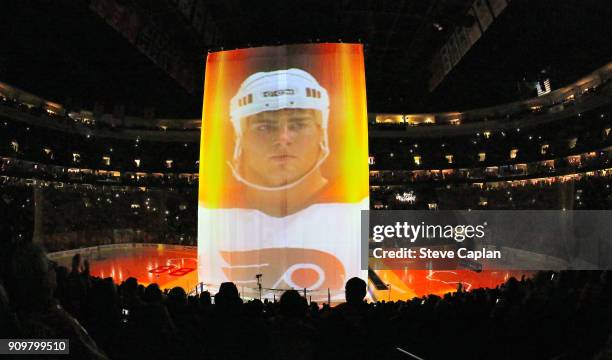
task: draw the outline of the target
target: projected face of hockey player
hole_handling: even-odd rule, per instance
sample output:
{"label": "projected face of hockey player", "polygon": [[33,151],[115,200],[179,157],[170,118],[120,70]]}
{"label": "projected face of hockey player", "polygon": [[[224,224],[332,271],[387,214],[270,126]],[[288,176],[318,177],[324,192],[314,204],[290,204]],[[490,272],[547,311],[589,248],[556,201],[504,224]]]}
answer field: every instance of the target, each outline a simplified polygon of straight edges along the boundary
{"label": "projected face of hockey player", "polygon": [[310,109],[282,109],[274,111],[265,111],[242,119],[241,124],[243,130],[241,163],[246,179],[265,186],[280,186],[294,182],[304,176],[316,166],[322,153],[323,130],[321,126],[321,111]]}

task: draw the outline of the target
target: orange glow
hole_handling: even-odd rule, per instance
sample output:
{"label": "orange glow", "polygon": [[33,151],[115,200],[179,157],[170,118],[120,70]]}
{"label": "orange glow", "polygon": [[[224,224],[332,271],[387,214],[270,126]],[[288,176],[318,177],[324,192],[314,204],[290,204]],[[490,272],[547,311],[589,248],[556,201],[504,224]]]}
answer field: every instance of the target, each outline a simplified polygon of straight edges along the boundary
{"label": "orange glow", "polygon": [[[313,75],[329,93],[330,101],[330,111],[328,128],[331,154],[322,166],[322,171],[327,178],[338,178],[341,182],[334,197],[326,201],[333,202],[358,202],[368,196],[368,153],[366,93],[362,44],[321,44],[297,45],[243,49],[210,53],[207,59],[201,131],[199,199],[200,205],[210,209],[231,207],[236,204],[227,203],[223,198],[231,188],[237,185],[227,164],[233,155],[234,145],[234,132],[230,120],[230,98],[234,96],[240,85],[248,76],[259,71],[268,71],[292,67],[301,68]],[[289,52],[311,52],[306,62],[304,56],[295,56],[296,60],[290,64],[272,65],[260,59],[282,51]],[[350,176],[339,176],[343,174],[350,174]]]}
{"label": "orange glow", "polygon": [[[192,271],[181,276],[173,276],[166,272],[155,274],[149,272],[161,265],[174,264],[181,267],[196,268],[196,249],[166,246],[161,250],[152,247],[125,249],[114,249],[104,250],[104,256],[100,258],[89,258],[91,265],[91,275],[100,277],[111,276],[118,283],[130,277],[135,277],[140,284],[147,285],[151,283],[157,283],[161,289],[170,289],[176,286],[182,287],[187,291],[193,290],[197,283],[196,271]],[[471,290],[484,287],[493,288],[502,283],[512,276],[520,279],[522,275],[530,276],[533,272],[524,272],[501,270],[485,270],[479,273],[467,270],[437,271],[403,269],[401,270],[376,270],[375,272],[385,284],[391,284],[391,291],[385,290],[376,290],[370,286],[374,298],[380,300],[405,300],[430,294],[442,295],[448,292],[453,292],[457,290],[458,283],[462,283],[464,289]],[[71,256],[55,259],[60,265],[70,266]],[[294,275],[304,277],[313,276],[310,272],[304,271]]]}
{"label": "orange glow", "polygon": [[198,221],[198,248],[200,263],[200,279],[212,286],[228,280],[251,287],[254,281],[261,281],[265,288],[329,288],[335,297],[339,296],[347,279],[354,276],[365,277],[366,271],[360,269],[359,225],[361,210],[368,209],[369,177],[366,95],[363,45],[322,43],[241,49],[208,54],[205,78],[199,170]]}

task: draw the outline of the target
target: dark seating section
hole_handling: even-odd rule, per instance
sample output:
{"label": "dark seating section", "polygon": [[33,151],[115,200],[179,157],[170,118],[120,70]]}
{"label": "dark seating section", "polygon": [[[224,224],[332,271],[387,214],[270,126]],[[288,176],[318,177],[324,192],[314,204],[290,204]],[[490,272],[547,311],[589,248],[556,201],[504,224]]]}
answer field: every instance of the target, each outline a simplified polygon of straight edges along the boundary
{"label": "dark seating section", "polygon": [[[609,104],[585,112],[569,115],[559,114],[558,120],[540,125],[525,127],[518,126],[501,130],[481,129],[472,133],[449,136],[415,137],[414,132],[396,131],[394,137],[370,137],[370,155],[374,157],[375,164],[371,166],[371,170],[409,170],[472,168],[507,165],[556,159],[606,148],[612,144],[612,109]],[[419,165],[415,161],[415,156],[420,156]],[[514,157],[510,157],[512,150],[516,150]],[[378,125],[373,125],[370,130],[376,130]],[[485,154],[483,161],[480,154]],[[448,155],[453,155],[450,162]]]}
{"label": "dark seating section", "polygon": [[189,297],[181,287],[162,292],[156,284],[144,285],[131,278],[116,286],[111,278],[102,279],[90,276],[87,264],[82,264],[79,255],[74,256],[72,269],[50,265],[41,249],[29,242],[11,246],[3,244],[0,284],[0,294],[0,317],[9,325],[0,327],[3,337],[50,337],[69,338],[72,359],[328,359],[349,358],[406,359],[405,351],[427,359],[455,358],[486,359],[607,359],[610,349],[612,278],[609,272],[539,272],[531,278],[511,279],[493,289],[477,289],[394,302],[363,302],[367,286],[362,280],[352,279],[346,285],[346,303],[331,308],[325,304],[308,303],[296,290],[286,291],[277,302],[241,299],[234,283],[224,283],[217,294],[204,293]]}
{"label": "dark seating section", "polygon": [[[52,165],[70,168],[83,168],[105,170],[138,172],[192,173],[197,172],[197,162],[199,154],[199,144],[190,142],[155,142],[140,140],[135,135],[133,139],[125,139],[97,136],[95,132],[62,131],[40,126],[36,126],[0,115],[0,156],[33,162],[43,165]],[[53,121],[49,119],[38,119],[42,121]]]}
{"label": "dark seating section", "polygon": [[[47,186],[42,182],[33,183],[19,178],[0,179],[0,197],[3,220],[4,236],[16,239],[31,239],[37,216],[39,235],[46,250],[52,252],[101,245],[133,242],[142,243],[162,243],[194,246],[197,242],[196,232],[197,226],[197,189],[191,188],[144,189],[139,187],[93,186],[85,184],[74,185],[52,182]],[[35,202],[39,204],[35,212]]]}
{"label": "dark seating section", "polygon": [[585,173],[523,180],[482,182],[463,184],[414,183],[391,185],[371,186],[370,199],[372,209],[403,210],[561,210],[583,210],[587,209],[596,210],[603,210],[612,209],[612,196],[611,181],[612,171],[606,170]]}

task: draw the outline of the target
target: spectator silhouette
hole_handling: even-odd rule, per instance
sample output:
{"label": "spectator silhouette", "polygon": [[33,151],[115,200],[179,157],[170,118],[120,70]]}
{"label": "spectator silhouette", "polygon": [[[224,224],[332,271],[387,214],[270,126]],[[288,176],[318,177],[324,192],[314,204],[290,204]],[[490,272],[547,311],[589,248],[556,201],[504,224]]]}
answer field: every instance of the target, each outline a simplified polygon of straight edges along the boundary
{"label": "spectator silhouette", "polygon": [[200,306],[204,307],[208,307],[212,304],[211,295],[209,291],[203,291],[199,296],[199,300]]}
{"label": "spectator silhouette", "polygon": [[316,333],[314,327],[310,321],[306,318],[308,307],[307,301],[295,290],[287,290],[281,296],[279,305],[280,311],[280,316],[276,318],[272,325],[272,338],[274,339],[272,350],[275,359],[309,359],[313,358],[316,350]]}
{"label": "spectator silhouette", "polygon": [[57,302],[53,296],[56,286],[56,278],[55,269],[40,247],[31,243],[21,243],[13,245],[7,252],[2,251],[1,255],[10,254],[10,256],[3,256],[0,277],[4,279],[8,297],[18,317],[23,338],[68,338],[70,342],[70,358],[77,359],[92,359],[103,360],[107,358],[77,320],[68,314]]}
{"label": "spectator silhouette", "polygon": [[121,319],[121,311],[117,288],[112,278],[99,279],[93,281],[88,300],[85,307],[87,316],[84,321],[86,325],[91,331],[91,335],[101,347],[108,349],[112,347],[117,328],[119,327]]}
{"label": "spectator silhouette", "polygon": [[138,290],[139,286],[136,278],[130,277],[125,281],[121,284],[120,288],[122,295],[122,299],[123,303],[122,308],[126,310],[129,313],[133,311],[133,309],[143,304]]}
{"label": "spectator silhouette", "polygon": [[87,292],[86,286],[87,286],[81,273],[81,257],[78,253],[73,256],[72,261],[71,271],[67,277],[67,284],[66,288],[67,292],[67,302],[65,303],[66,309],[69,312],[74,316],[78,318],[83,318],[83,310],[82,306],[86,300]]}
{"label": "spectator silhouette", "polygon": [[242,300],[240,299],[238,290],[235,284],[231,282],[225,282],[220,285],[219,292],[215,296],[215,300],[216,310],[219,312],[239,312],[242,304]]}
{"label": "spectator silhouette", "polygon": [[215,296],[215,303],[213,312],[209,318],[211,326],[207,336],[211,339],[208,355],[214,359],[242,359],[250,357],[258,357],[254,355],[260,352],[262,347],[258,340],[263,330],[257,327],[258,322],[246,316],[243,311],[243,303],[239,296],[238,290],[234,283],[226,282],[221,284],[218,292]]}
{"label": "spectator silhouette", "polygon": [[364,317],[368,310],[367,304],[363,301],[367,293],[367,286],[364,280],[357,277],[353,277],[346,282],[345,289],[345,294],[346,302],[337,306],[334,311],[345,320],[356,326],[360,326],[360,323],[364,321]]}
{"label": "spectator silhouette", "polygon": [[345,295],[347,303],[351,305],[355,305],[362,304],[365,297],[367,293],[367,285],[363,279],[357,277],[353,277],[346,282],[345,289]]}
{"label": "spectator silhouette", "polygon": [[131,313],[128,322],[129,326],[122,338],[121,348],[129,348],[133,356],[149,359],[167,359],[180,354],[180,348],[178,344],[177,330],[163,302],[162,292],[157,284],[151,284],[146,287],[143,297],[143,303],[135,307]]}

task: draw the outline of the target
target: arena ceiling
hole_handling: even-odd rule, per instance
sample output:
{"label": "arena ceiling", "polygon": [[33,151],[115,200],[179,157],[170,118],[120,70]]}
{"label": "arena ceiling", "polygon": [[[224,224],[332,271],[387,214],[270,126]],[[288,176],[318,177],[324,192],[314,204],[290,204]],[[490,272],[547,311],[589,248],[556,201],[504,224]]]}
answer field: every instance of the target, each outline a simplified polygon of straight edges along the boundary
{"label": "arena ceiling", "polygon": [[[0,22],[1,45],[0,50],[0,80],[58,102],[69,103],[74,107],[92,107],[95,102],[102,103],[109,113],[117,103],[125,105],[127,113],[142,115],[144,108],[155,108],[157,116],[196,117],[200,115],[205,57],[208,51],[251,46],[329,41],[360,42],[364,44],[368,93],[368,110],[379,112],[417,112],[453,103],[445,99],[463,95],[468,104],[471,98],[458,93],[467,82],[476,83],[480,77],[505,79],[512,88],[520,75],[549,64],[553,57],[540,56],[552,48],[554,54],[563,46],[563,38],[577,34],[582,40],[594,36],[584,31],[555,36],[555,30],[582,28],[600,32],[609,30],[609,10],[604,1],[594,0],[540,1],[535,5],[524,0],[511,0],[504,15],[480,43],[465,56],[433,95],[428,90],[432,58],[456,28],[472,26],[476,20],[466,12],[475,0],[260,0],[256,1],[234,0],[21,0],[4,4]],[[592,60],[594,46],[583,46],[590,49],[577,55],[597,64],[604,60]],[[471,90],[475,95],[492,93],[485,84]],[[484,98],[472,103],[498,101],[509,94],[500,93],[497,98]],[[595,52],[610,55],[600,38]],[[498,44],[504,44],[514,53],[510,54]],[[517,34],[537,39],[516,38]],[[129,29],[137,26],[141,29],[138,33]],[[577,46],[582,41],[569,39]],[[453,106],[464,106],[460,101]],[[187,16],[185,6],[191,9]]]}

